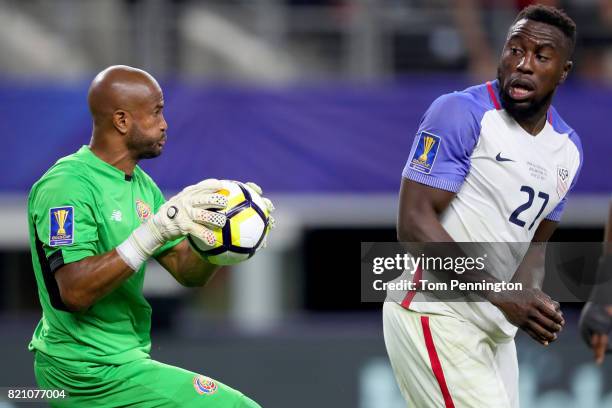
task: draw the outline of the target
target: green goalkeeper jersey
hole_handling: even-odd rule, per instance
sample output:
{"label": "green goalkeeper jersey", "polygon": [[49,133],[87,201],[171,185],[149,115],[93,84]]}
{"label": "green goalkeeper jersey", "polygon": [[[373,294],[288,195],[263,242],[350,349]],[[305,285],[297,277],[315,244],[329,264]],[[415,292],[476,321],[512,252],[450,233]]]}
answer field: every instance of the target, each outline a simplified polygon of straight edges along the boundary
{"label": "green goalkeeper jersey", "polygon": [[[59,160],[32,187],[28,201],[28,215],[31,253],[43,314],[28,349],[41,351],[48,355],[68,361],[118,365],[149,356],[151,308],[142,293],[145,269],[144,265],[119,287],[83,312],[71,313],[62,303],[54,273],[63,265],[108,252],[126,239],[134,229],[155,213],[164,202],[164,197],[152,179],[137,165],[131,177],[97,157],[86,145],[75,153]],[[180,239],[166,244],[154,254],[160,254],[178,243]]]}

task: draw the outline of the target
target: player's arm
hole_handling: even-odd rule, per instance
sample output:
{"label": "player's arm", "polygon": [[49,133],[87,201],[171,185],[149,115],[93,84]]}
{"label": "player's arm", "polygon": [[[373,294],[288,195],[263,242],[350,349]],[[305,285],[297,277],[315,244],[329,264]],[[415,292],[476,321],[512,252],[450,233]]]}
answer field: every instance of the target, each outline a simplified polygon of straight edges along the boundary
{"label": "player's arm", "polygon": [[[456,193],[427,186],[403,177],[400,192],[400,198],[397,231],[399,241],[404,243],[410,251],[416,243],[444,242],[448,245],[440,246],[433,245],[427,246],[418,246],[417,251],[422,252],[431,257],[440,257],[465,258],[466,254],[455,242],[439,221],[439,216],[448,206]],[[453,278],[466,282],[480,282],[484,281],[495,283],[500,281],[485,271],[471,270],[460,274],[453,275]],[[488,291],[483,291],[478,293],[486,299],[492,299],[492,293]]]}
{"label": "player's arm", "polygon": [[612,351],[612,347],[609,335],[612,330],[612,203],[611,201],[604,237],[603,253],[598,265],[597,277],[598,287],[596,287],[591,295],[591,299],[585,306],[582,311],[579,323],[581,334],[587,345],[593,349],[595,360],[597,364],[601,364],[604,360],[606,352]]}
{"label": "player's arm", "polygon": [[218,180],[206,180],[196,185],[188,187],[164,204],[152,218],[141,225],[122,243],[113,250],[101,255],[89,256],[75,262],[68,263],[56,269],[55,276],[63,303],[70,311],[83,311],[90,307],[103,297],[118,287],[136,271],[140,269],[144,262],[166,243],[190,234],[196,235],[212,246],[215,241],[214,233],[208,228],[221,227],[225,222],[225,216],[208,209],[224,208],[227,204],[226,197],[215,193],[221,188]]}
{"label": "player's arm", "polygon": [[219,268],[219,266],[211,264],[205,261],[191,249],[186,240],[184,240],[167,251],[156,257],[156,260],[182,285],[188,287],[204,286]]}
{"label": "player's arm", "polygon": [[441,224],[438,217],[448,206],[453,198],[455,197],[455,193],[427,186],[403,177],[400,189],[399,207],[397,227],[397,237],[400,242],[452,242],[453,240]]}
{"label": "player's arm", "polygon": [[471,152],[476,144],[480,130],[476,124],[473,101],[468,97],[456,93],[441,96],[433,102],[422,118],[408,159],[402,173],[397,224],[397,234],[399,242],[453,242],[452,238],[439,222],[438,217],[447,208],[469,172]]}
{"label": "player's arm", "polygon": [[496,295],[497,299],[493,302],[506,316],[512,322],[520,327],[533,338],[544,345],[557,339],[557,334],[565,324],[560,305],[541,290],[545,272],[545,264],[546,244],[556,229],[559,222],[551,220],[543,219],[533,236],[532,242],[514,276],[511,282],[521,282],[524,288],[518,295],[503,293]]}
{"label": "player's arm", "polygon": [[[520,282],[525,290],[531,290],[536,289],[537,296],[545,296],[546,302],[550,306],[554,307],[554,311],[561,317],[560,321],[549,322],[548,319],[544,319],[540,318],[539,326],[545,326],[549,332],[557,332],[566,324],[562,314],[559,303],[551,299],[541,291],[542,285],[545,275],[546,244],[558,226],[558,222],[546,219],[541,222],[533,236],[530,246],[526,252],[521,263],[512,279],[512,282]],[[539,328],[532,329],[530,334],[537,335]],[[547,341],[547,337],[543,337],[540,341]]]}
{"label": "player's arm", "polygon": [[546,219],[543,219],[539,225],[532,239],[532,242],[516,272],[512,279],[512,282],[518,282],[522,283],[523,287],[530,288],[536,288],[541,289],[545,274],[545,265],[546,245],[547,243],[558,226],[558,222]]}
{"label": "player's arm", "polygon": [[[102,255],[91,256],[77,262],[67,264],[59,268],[55,274],[62,300],[68,309],[76,312],[85,310],[118,287],[135,272],[115,250]],[[175,277],[178,282],[185,286],[201,286],[205,284],[219,267],[208,263],[194,253],[194,252],[184,240],[156,258],[159,263]]]}
{"label": "player's arm", "polygon": [[62,301],[68,310],[75,312],[82,312],[119,286],[135,272],[119,255],[115,249],[105,254],[87,257],[79,261],[66,264],[56,270],[55,275]]}
{"label": "player's arm", "polygon": [[[439,216],[448,206],[455,194],[447,191],[429,187],[408,179],[403,178],[400,192],[400,199],[397,231],[399,240],[403,242],[455,242],[440,223]],[[556,334],[562,327],[564,321],[558,304],[536,287],[525,289],[520,295],[505,293],[485,292],[479,293],[501,310],[511,322],[526,331],[529,335],[542,344],[547,344],[557,338]],[[483,280],[494,283],[499,281],[489,274],[483,271],[472,270],[453,277],[465,282],[479,282]],[[438,256],[465,257],[463,251],[457,246],[446,245],[444,249],[445,253],[431,255]],[[538,233],[538,239],[548,239],[554,230],[553,225],[546,223]]]}

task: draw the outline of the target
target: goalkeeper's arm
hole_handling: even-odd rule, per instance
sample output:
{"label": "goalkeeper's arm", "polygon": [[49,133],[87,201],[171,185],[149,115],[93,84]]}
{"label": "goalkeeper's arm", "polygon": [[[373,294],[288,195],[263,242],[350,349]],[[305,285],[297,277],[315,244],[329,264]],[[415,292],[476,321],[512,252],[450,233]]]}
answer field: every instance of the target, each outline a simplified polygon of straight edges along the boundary
{"label": "goalkeeper's arm", "polygon": [[215,193],[222,188],[217,180],[210,179],[193,186],[188,187],[164,204],[154,216],[135,230],[125,241],[109,252],[85,258],[79,261],[64,265],[55,272],[55,276],[63,303],[70,310],[76,312],[85,310],[119,286],[135,272],[158,249],[166,242],[176,239],[187,234],[197,235],[212,246],[215,242],[214,233],[208,228],[221,227],[225,224],[225,216],[209,210],[227,207],[227,200],[223,195]]}

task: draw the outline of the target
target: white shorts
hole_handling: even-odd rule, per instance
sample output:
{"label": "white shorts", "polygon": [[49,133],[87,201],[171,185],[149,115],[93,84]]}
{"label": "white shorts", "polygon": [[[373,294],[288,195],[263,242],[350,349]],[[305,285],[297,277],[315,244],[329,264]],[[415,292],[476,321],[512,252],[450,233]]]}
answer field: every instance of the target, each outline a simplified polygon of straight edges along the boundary
{"label": "white shorts", "polygon": [[423,314],[408,310],[393,302],[385,302],[383,308],[383,317],[384,339],[392,367],[401,392],[409,407],[422,408],[515,408],[519,407],[518,396],[518,365],[514,341],[497,343],[471,323],[454,317],[430,314]]}

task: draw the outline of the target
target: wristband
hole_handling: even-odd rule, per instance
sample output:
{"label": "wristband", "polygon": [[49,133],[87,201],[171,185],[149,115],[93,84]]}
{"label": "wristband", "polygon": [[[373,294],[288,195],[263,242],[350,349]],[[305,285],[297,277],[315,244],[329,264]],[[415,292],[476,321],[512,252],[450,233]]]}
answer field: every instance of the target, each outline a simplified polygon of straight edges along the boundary
{"label": "wristband", "polygon": [[137,271],[142,265],[157,249],[161,247],[164,241],[154,225],[150,220],[133,231],[127,239],[116,248],[118,254],[131,269]]}

